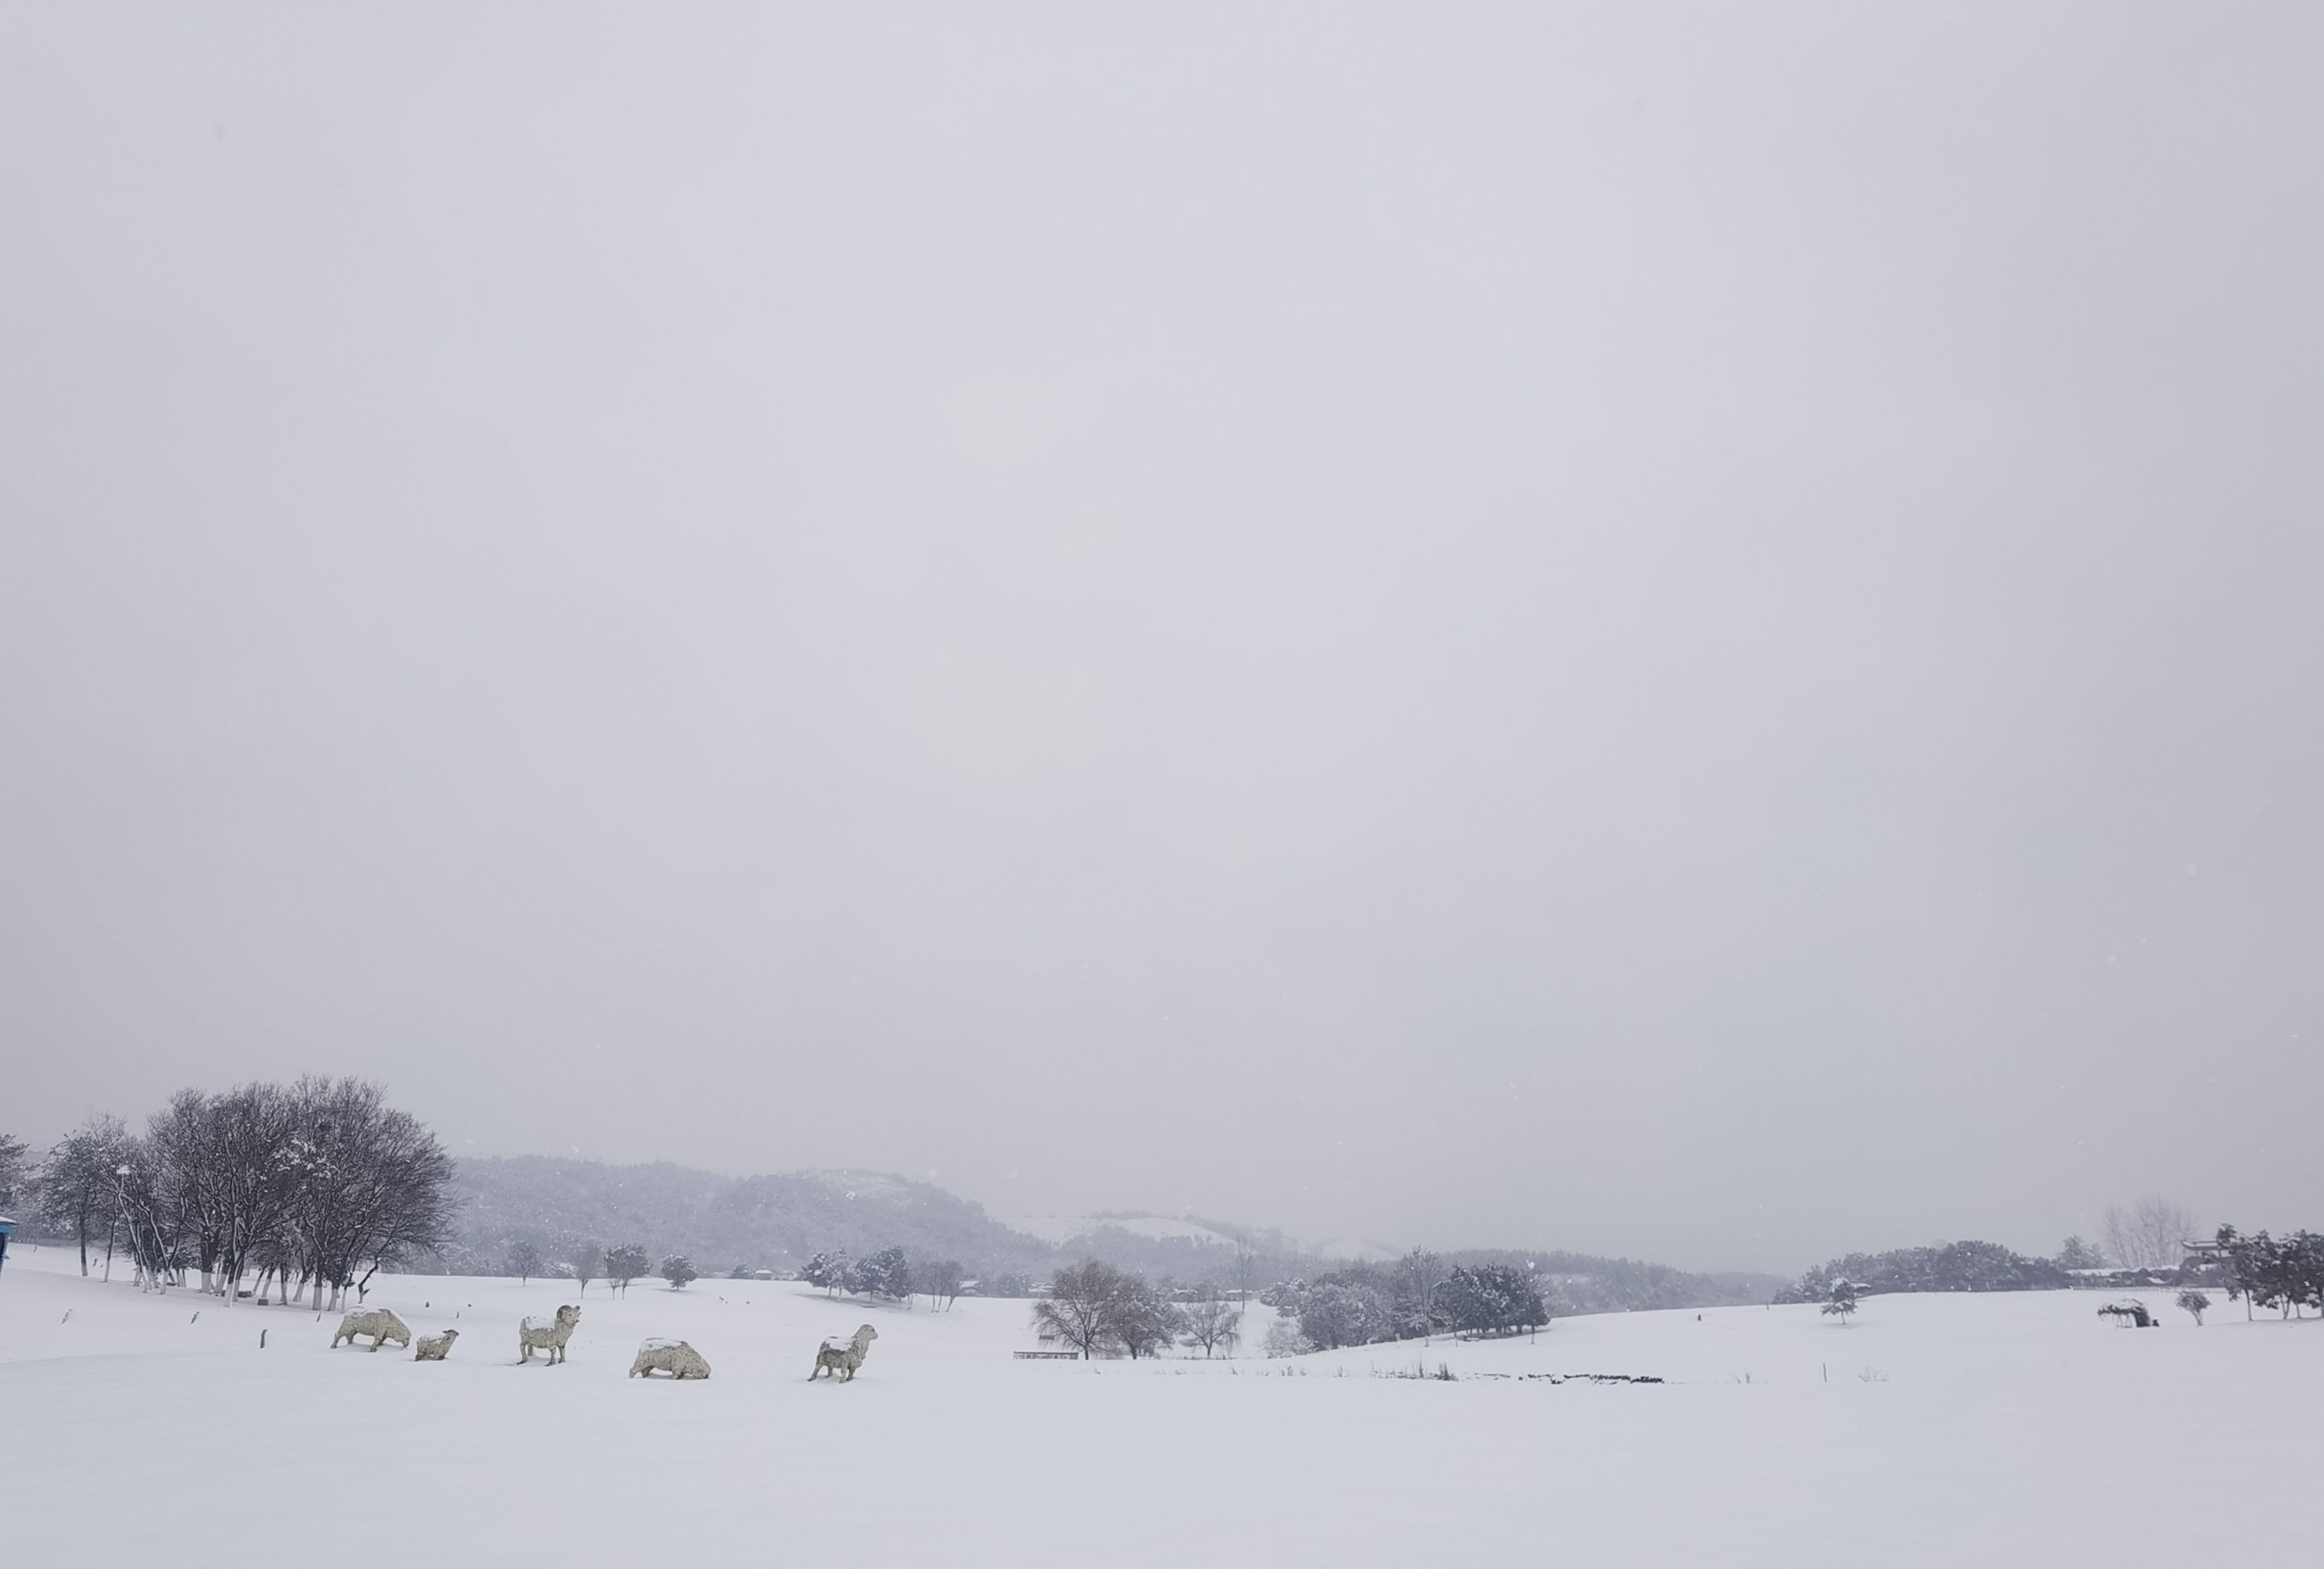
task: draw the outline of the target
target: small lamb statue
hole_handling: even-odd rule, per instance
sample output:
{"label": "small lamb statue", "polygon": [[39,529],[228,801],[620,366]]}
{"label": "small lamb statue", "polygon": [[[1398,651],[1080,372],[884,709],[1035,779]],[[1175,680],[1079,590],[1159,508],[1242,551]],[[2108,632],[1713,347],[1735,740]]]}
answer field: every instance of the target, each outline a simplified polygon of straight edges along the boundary
{"label": "small lamb statue", "polygon": [[345,1316],[331,1343],[334,1350],[344,1341],[352,1345],[358,1334],[373,1336],[374,1344],[368,1349],[375,1353],[384,1341],[392,1340],[401,1346],[410,1346],[411,1337],[410,1330],[392,1310],[383,1307],[349,1313]]}
{"label": "small lamb statue", "polygon": [[689,1343],[682,1340],[650,1338],[641,1343],[629,1373],[630,1377],[649,1376],[658,1371],[667,1372],[678,1380],[690,1378],[706,1380],[710,1375],[709,1364]]}
{"label": "small lamb statue", "polygon": [[413,1361],[445,1361],[459,1334],[457,1329],[447,1329],[440,1334],[422,1337],[416,1343]]}
{"label": "small lamb statue", "polygon": [[558,1308],[552,1321],[545,1322],[528,1316],[521,1321],[520,1328],[521,1365],[530,1361],[535,1349],[547,1350],[549,1365],[559,1365],[565,1361],[566,1346],[581,1315],[579,1306],[566,1305]]}
{"label": "small lamb statue", "polygon": [[844,1348],[835,1348],[828,1339],[819,1348],[809,1381],[826,1372],[842,1381],[851,1381],[865,1359],[871,1342],[878,1337],[878,1331],[868,1323],[860,1326],[850,1343]]}

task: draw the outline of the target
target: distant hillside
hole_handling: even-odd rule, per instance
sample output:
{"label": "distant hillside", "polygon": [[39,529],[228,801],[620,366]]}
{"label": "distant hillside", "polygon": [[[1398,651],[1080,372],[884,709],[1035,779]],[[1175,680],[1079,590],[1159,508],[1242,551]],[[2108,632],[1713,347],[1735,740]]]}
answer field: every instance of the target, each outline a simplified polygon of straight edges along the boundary
{"label": "distant hillside", "polygon": [[899,1246],[915,1258],[956,1258],[973,1273],[1052,1269],[1055,1250],[991,1218],[982,1206],[929,1185],[883,1173],[821,1171],[734,1178],[663,1162],[631,1167],[540,1156],[461,1160],[455,1184],[459,1208],[456,1241],[444,1253],[449,1268],[499,1271],[512,1244],[528,1240],[556,1258],[577,1244],[637,1241],[655,1257],[683,1251],[707,1273],[739,1266],[793,1271],[817,1251],[842,1250],[859,1257],[889,1245]]}
{"label": "distant hillside", "polygon": [[[844,1251],[859,1258],[892,1245],[917,1260],[955,1259],[973,1278],[1019,1275],[1040,1278],[1061,1265],[1089,1257],[1180,1284],[1288,1281],[1348,1269],[1355,1243],[1305,1250],[1280,1232],[1203,1217],[1117,1212],[1002,1222],[977,1204],[931,1185],[867,1171],[810,1171],[737,1178],[665,1162],[622,1166],[575,1158],[519,1157],[459,1160],[455,1179],[456,1235],[439,1261],[453,1272],[503,1273],[512,1244],[530,1241],[553,1261],[581,1246],[637,1242],[654,1258],[682,1251],[706,1275],[739,1266],[792,1274],[817,1251]],[[1780,1281],[1773,1277],[1689,1275],[1663,1266],[1563,1252],[1476,1251],[1447,1254],[1455,1262],[1500,1261],[1530,1266],[1552,1279],[1565,1310],[1579,1313],[1765,1301]],[[1363,1246],[1372,1268],[1393,1256],[1384,1248]]]}

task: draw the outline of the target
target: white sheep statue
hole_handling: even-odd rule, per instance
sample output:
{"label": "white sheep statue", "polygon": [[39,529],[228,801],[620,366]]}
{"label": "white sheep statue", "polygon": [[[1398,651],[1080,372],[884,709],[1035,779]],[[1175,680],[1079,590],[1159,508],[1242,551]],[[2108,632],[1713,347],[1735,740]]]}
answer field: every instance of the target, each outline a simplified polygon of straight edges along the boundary
{"label": "white sheep statue", "polygon": [[710,1375],[710,1365],[689,1343],[682,1340],[650,1338],[641,1343],[629,1373],[631,1377],[650,1376],[656,1371],[663,1371],[678,1380],[691,1378],[706,1380]]}
{"label": "white sheep statue", "polygon": [[422,1337],[416,1343],[413,1361],[442,1361],[447,1358],[459,1334],[457,1329],[447,1329],[440,1334]]}
{"label": "white sheep statue", "polygon": [[374,1340],[369,1350],[375,1353],[385,1341],[393,1340],[401,1346],[409,1346],[411,1339],[410,1331],[392,1310],[383,1307],[346,1314],[330,1344],[334,1350],[344,1341],[352,1345],[357,1335],[369,1335]]}
{"label": "white sheep statue", "polygon": [[866,1358],[871,1342],[878,1338],[878,1331],[869,1323],[861,1325],[849,1343],[844,1347],[835,1347],[827,1339],[817,1351],[815,1367],[810,1375],[810,1381],[826,1372],[842,1381],[851,1381]]}
{"label": "white sheep statue", "polygon": [[578,1306],[559,1306],[552,1321],[545,1322],[528,1316],[521,1321],[520,1327],[521,1365],[530,1361],[535,1349],[547,1351],[549,1365],[559,1365],[565,1359],[566,1346],[582,1313]]}

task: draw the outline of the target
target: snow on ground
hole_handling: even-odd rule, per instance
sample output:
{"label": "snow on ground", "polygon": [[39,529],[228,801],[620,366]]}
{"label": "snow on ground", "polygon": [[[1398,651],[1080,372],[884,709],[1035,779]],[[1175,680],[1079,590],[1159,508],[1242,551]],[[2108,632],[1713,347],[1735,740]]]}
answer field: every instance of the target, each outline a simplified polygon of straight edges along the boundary
{"label": "snow on ground", "polygon": [[[2109,1326],[2091,1293],[1873,1297],[1847,1328],[1803,1306],[1572,1318],[1532,1340],[1369,1348],[1282,1361],[1017,1362],[1008,1353],[1030,1344],[1024,1303],[964,1299],[951,1314],[869,1307],[789,1285],[702,1280],[682,1294],[641,1280],[624,1300],[591,1287],[565,1368],[516,1366],[515,1321],[576,1298],[570,1282],[398,1277],[371,1294],[421,1333],[464,1331],[448,1362],[327,1346],[337,1318],[80,1280],[60,1251],[21,1250],[0,1275],[0,1548],[10,1564],[134,1562],[239,1565],[272,1542],[383,1564],[613,1564],[709,1553],[736,1563],[892,1564],[924,1560],[1090,1564],[1520,1563],[1700,1565],[2175,1564],[2198,1557],[2300,1555],[2314,1539],[2312,1417],[2324,1393],[2324,1322],[2245,1321],[2240,1307],[2141,1333]],[[649,1334],[688,1339],[716,1370],[706,1384],[624,1379],[636,1343]],[[872,1320],[881,1334],[853,1385],[807,1382],[816,1343]],[[1665,1386],[1556,1385],[1522,1374],[1660,1374]],[[1462,1377],[1452,1383],[1370,1376],[1441,1361]]]}

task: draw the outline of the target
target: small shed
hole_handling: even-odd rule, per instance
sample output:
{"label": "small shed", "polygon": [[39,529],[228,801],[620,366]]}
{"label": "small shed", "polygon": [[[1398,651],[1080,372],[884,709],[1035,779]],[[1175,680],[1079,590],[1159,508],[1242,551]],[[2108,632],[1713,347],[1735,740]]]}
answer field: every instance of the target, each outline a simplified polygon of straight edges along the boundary
{"label": "small shed", "polygon": [[0,1215],[0,1267],[5,1269],[8,1242],[17,1223],[12,1219]]}

